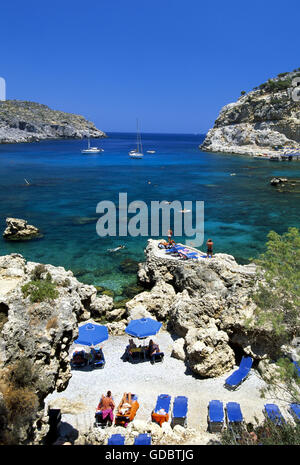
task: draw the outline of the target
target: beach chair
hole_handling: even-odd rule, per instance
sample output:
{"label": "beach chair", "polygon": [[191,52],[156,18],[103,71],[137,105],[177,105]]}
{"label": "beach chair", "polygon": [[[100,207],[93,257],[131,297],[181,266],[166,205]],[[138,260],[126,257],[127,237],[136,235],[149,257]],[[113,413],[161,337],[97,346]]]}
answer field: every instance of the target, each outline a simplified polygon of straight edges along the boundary
{"label": "beach chair", "polygon": [[135,394],[131,394],[131,400],[129,393],[124,393],[120,403],[117,409],[115,417],[115,426],[122,426],[127,427],[130,421],[131,421],[135,418],[138,407],[139,409],[138,396]]}
{"label": "beach chair", "polygon": [[291,405],[290,403],[289,411],[293,418],[296,423],[300,423],[300,404],[292,403]]}
{"label": "beach chair", "polygon": [[273,422],[276,426],[281,426],[285,421],[284,417],[283,417],[279,408],[276,404],[266,404],[265,403],[263,412],[266,418]]}
{"label": "beach chair", "polygon": [[236,402],[228,402],[226,405],[226,421],[228,429],[230,429],[235,435],[237,440],[239,438],[240,434],[245,427],[245,424],[241,409],[240,404]]}
{"label": "beach chair", "polygon": [[199,257],[199,255],[195,252],[191,252],[189,251],[187,252],[183,250],[184,251],[179,251],[179,256],[180,254],[181,259],[185,260],[189,259],[193,259],[197,260]]}
{"label": "beach chair", "polygon": [[169,419],[169,413],[171,398],[172,397],[166,394],[162,394],[158,396],[155,408],[152,412],[151,417],[152,421],[158,423],[161,427],[164,422],[167,422]]}
{"label": "beach chair", "polygon": [[108,440],[108,445],[124,445],[125,441],[125,436],[124,436],[120,434],[113,434]]}
{"label": "beach chair", "polygon": [[76,351],[73,353],[72,358],[70,362],[72,368],[78,368],[86,366],[88,363],[88,361],[86,357],[86,352],[83,350],[79,350],[81,351]]}
{"label": "beach chair", "polygon": [[178,255],[180,251],[183,251],[187,249],[183,246],[179,245],[174,245],[174,246],[168,249],[166,249],[165,253],[168,254],[173,254]]}
{"label": "beach chair", "polygon": [[159,353],[154,353],[153,356],[154,356],[154,360],[152,360],[156,363],[157,362],[162,362],[164,358],[164,352],[157,352]]}
{"label": "beach chair", "polygon": [[134,443],[134,445],[151,445],[151,435],[147,434],[140,434],[135,438]]}
{"label": "beach chair", "polygon": [[217,400],[213,400],[209,402],[208,411],[208,428],[209,432],[213,433],[222,431],[224,427],[224,413],[223,404],[221,401]]}
{"label": "beach chair", "polygon": [[177,396],[174,400],[173,407],[171,425],[173,427],[177,425],[184,426],[182,427],[187,427],[187,417],[188,405],[188,401],[187,397],[183,396]]}
{"label": "beach chair", "polygon": [[294,361],[292,363],[294,364],[295,370],[298,376],[299,378],[300,376],[300,366],[298,362]]}
{"label": "beach chair", "polygon": [[253,360],[251,357],[245,357],[243,356],[239,367],[238,370],[234,371],[225,381],[225,387],[231,390],[235,389],[246,379],[250,372],[252,366]]}
{"label": "beach chair", "polygon": [[93,353],[93,357],[92,364],[93,368],[104,368],[106,361],[105,363],[105,358],[102,349],[94,349]]}

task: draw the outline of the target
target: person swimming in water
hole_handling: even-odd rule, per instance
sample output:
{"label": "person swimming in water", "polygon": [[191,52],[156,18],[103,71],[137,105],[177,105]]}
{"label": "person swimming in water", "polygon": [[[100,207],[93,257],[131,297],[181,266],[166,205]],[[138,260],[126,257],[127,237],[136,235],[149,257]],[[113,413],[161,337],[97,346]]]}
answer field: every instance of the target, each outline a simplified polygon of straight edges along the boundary
{"label": "person swimming in water", "polygon": [[121,245],[113,249],[106,249],[110,252],[116,252],[120,250],[125,248],[125,246],[123,245]]}

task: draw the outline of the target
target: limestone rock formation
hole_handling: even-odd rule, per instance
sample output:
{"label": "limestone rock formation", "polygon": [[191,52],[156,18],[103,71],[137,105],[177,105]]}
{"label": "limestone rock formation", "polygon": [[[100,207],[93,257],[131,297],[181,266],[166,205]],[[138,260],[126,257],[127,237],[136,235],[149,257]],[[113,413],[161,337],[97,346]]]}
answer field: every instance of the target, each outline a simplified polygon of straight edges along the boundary
{"label": "limestone rock formation", "polygon": [[[224,254],[215,254],[213,259],[201,258],[198,262],[190,261],[183,262],[176,257],[166,256],[158,247],[159,242],[150,239],[145,252],[146,256],[146,262],[140,264],[138,275],[141,282],[153,287],[151,291],[139,294],[129,302],[129,307],[133,306],[138,302],[142,302],[151,314],[167,320],[169,328],[175,332],[181,339],[178,347],[174,344],[173,356],[183,359],[194,372],[202,376],[220,376],[235,365],[233,347],[241,349],[246,353],[259,360],[273,356],[275,348],[273,332],[271,326],[266,324],[262,326],[255,324],[255,305],[250,297],[257,286],[256,266],[252,264],[246,265],[239,265],[232,256]],[[151,306],[151,295],[152,291],[156,298]],[[156,293],[161,288],[161,298]],[[162,308],[166,308],[167,312],[162,312]],[[164,280],[166,285],[161,285]]]}
{"label": "limestone rock formation", "polygon": [[153,315],[159,320],[164,320],[168,316],[172,302],[175,297],[175,293],[174,289],[171,285],[166,283],[164,280],[160,280],[153,287],[150,292],[145,291],[137,295],[132,299],[126,303],[126,307],[129,312],[136,307],[143,305],[145,309]]}
{"label": "limestone rock formation", "polygon": [[3,238],[7,240],[15,241],[24,240],[28,240],[42,237],[42,235],[37,227],[28,224],[26,220],[22,219],[12,218],[6,218],[6,228],[3,234]]}
{"label": "limestone rock formation", "polygon": [[232,368],[235,364],[234,352],[228,344],[229,340],[227,333],[218,329],[212,318],[206,327],[201,329],[190,328],[185,338],[186,344],[187,361],[192,371],[203,377],[215,377],[221,375]]}
{"label": "limestone rock formation", "polygon": [[[48,429],[44,415],[44,407],[43,402],[46,396],[55,390],[60,391],[65,389],[71,376],[69,360],[69,350],[73,342],[78,337],[78,321],[90,315],[89,310],[91,303],[96,297],[96,288],[82,284],[73,276],[72,271],[67,271],[63,268],[28,262],[18,253],[0,257],[0,314],[2,322],[0,326],[0,343],[1,357],[0,364],[1,378],[19,362],[30,361],[34,369],[35,377],[32,389],[38,396],[38,410],[34,421],[24,425],[20,432],[19,443],[37,443],[41,441]],[[31,300],[31,294],[25,294],[23,286],[29,283],[34,279],[46,284],[50,282],[57,292],[56,297]]]}
{"label": "limestone rock formation", "polygon": [[39,141],[46,139],[55,139],[74,138],[81,139],[85,137],[98,138],[106,137],[105,133],[97,129],[93,123],[88,121],[83,117],[79,115],[53,110],[45,105],[33,102],[14,100],[0,101],[0,143],[15,143]]}
{"label": "limestone rock formation", "polygon": [[290,73],[283,73],[277,77],[268,81],[249,93],[241,96],[236,102],[226,105],[222,108],[213,128],[209,130],[203,143],[200,147],[202,151],[255,155],[263,153],[269,155],[277,154],[275,148],[279,146],[285,147],[290,146],[300,149],[300,113],[299,102],[293,98],[296,91],[295,87],[300,75],[300,69]]}

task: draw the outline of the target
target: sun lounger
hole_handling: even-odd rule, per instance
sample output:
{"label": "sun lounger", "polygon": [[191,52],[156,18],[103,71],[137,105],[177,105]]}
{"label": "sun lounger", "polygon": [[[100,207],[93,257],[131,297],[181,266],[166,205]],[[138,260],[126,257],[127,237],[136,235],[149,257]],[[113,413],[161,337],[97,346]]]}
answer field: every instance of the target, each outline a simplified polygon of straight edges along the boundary
{"label": "sun lounger", "polygon": [[267,419],[271,420],[276,426],[279,426],[286,422],[280,411],[279,407],[275,404],[265,404],[264,406],[264,410],[263,412]]}
{"label": "sun lounger", "polygon": [[165,253],[168,254],[176,254],[176,255],[181,251],[182,251],[187,249],[183,246],[176,245],[169,249],[166,249]]}
{"label": "sun lounger", "polygon": [[292,363],[294,364],[296,372],[298,375],[299,378],[300,376],[300,366],[298,362],[294,361]]}
{"label": "sun lounger", "polygon": [[233,374],[228,377],[225,381],[225,386],[229,389],[236,389],[246,378],[249,374],[253,361],[254,360],[250,357],[243,357],[239,367],[238,370],[234,371]]}
{"label": "sun lounger", "polygon": [[173,427],[176,425],[180,425],[184,427],[188,426],[187,425],[187,417],[188,405],[188,401],[187,397],[183,396],[177,396],[174,401],[173,406],[172,418],[171,425]]}
{"label": "sun lounger", "polygon": [[92,364],[93,368],[104,368],[106,361],[105,363],[105,359],[102,349],[94,349],[93,355],[93,359]]}
{"label": "sun lounger", "polygon": [[187,252],[183,250],[184,251],[179,251],[179,254],[182,259],[198,259],[199,257],[199,255],[195,252]]}
{"label": "sun lounger", "polygon": [[151,435],[147,434],[138,434],[140,435],[136,437],[134,441],[134,445],[151,445]]}
{"label": "sun lounger", "polygon": [[71,362],[71,367],[74,368],[78,368],[86,366],[88,364],[88,360],[87,360],[85,351],[83,350],[79,350],[81,351],[75,351],[72,356]]}
{"label": "sun lounger", "polygon": [[125,436],[124,436],[120,434],[113,434],[108,440],[108,445],[124,445],[125,441]]}
{"label": "sun lounger", "polygon": [[295,421],[296,423],[300,422],[300,404],[292,403],[289,408],[290,413]]}
{"label": "sun lounger", "polygon": [[217,400],[213,400],[209,402],[208,411],[208,428],[210,432],[221,432],[224,426],[224,415],[223,404],[221,401]]}
{"label": "sun lounger", "polygon": [[138,396],[135,394],[131,394],[131,398],[130,400],[130,395],[128,393],[124,393],[121,401],[117,409],[117,411],[115,417],[115,425],[118,425],[126,427],[130,421],[131,421],[135,418],[138,407],[139,409]]}
{"label": "sun lounger", "polygon": [[162,362],[164,358],[164,352],[157,352],[159,353],[154,353],[153,356],[154,356],[154,360],[152,361],[157,362]]}
{"label": "sun lounger", "polygon": [[162,394],[158,396],[155,408],[152,413],[151,417],[153,421],[157,423],[161,426],[165,421],[166,423],[169,419],[169,413],[171,398],[172,397],[166,394]]}
{"label": "sun lounger", "polygon": [[245,421],[244,420],[241,410],[240,404],[236,402],[228,402],[226,405],[226,415],[227,423],[228,425],[233,424],[241,424]]}

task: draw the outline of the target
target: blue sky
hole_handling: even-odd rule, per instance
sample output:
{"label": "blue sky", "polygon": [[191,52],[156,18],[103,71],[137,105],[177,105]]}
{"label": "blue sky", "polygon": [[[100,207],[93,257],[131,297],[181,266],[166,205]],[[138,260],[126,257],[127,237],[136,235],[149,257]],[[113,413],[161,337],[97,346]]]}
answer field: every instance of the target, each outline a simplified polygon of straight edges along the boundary
{"label": "blue sky", "polygon": [[249,90],[281,72],[289,71],[300,67],[299,0],[273,1],[267,0],[202,2],[198,0],[92,0],[88,1],[52,0],[3,1],[0,10],[0,75],[7,80],[7,98],[38,101],[56,109],[82,114],[104,131],[135,131],[136,117],[140,119],[143,132],[204,133],[212,126],[222,106],[236,100],[242,90]]}

